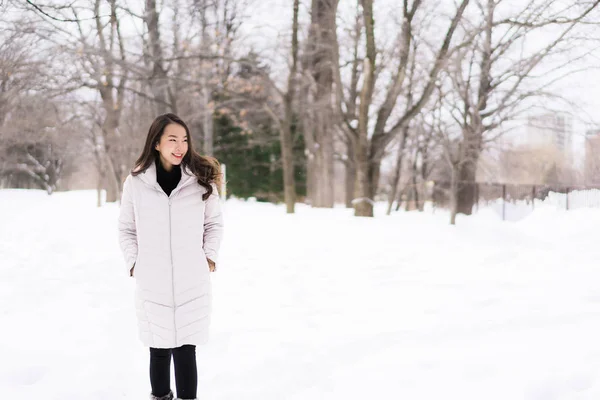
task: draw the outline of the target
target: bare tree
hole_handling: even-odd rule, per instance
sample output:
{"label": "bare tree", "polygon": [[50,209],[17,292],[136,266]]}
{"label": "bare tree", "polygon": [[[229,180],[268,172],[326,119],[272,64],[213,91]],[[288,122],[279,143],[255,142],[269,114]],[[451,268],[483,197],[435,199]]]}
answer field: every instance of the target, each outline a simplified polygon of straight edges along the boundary
{"label": "bare tree", "polygon": [[60,122],[60,102],[40,94],[44,87],[44,83],[50,72],[43,60],[47,53],[36,48],[37,39],[31,30],[27,29],[27,20],[3,21],[0,30],[0,186],[21,187],[34,187],[44,189],[50,194],[56,190],[61,179],[67,154],[66,148],[68,129]]}
{"label": "bare tree", "polygon": [[104,152],[105,163],[100,172],[104,180],[104,186],[107,191],[107,201],[114,202],[120,197],[121,186],[126,170],[120,161],[119,148],[119,126],[129,69],[127,65],[125,45],[121,31],[119,9],[116,0],[94,0],[91,10],[72,5],[62,6],[36,7],[43,24],[35,29],[36,34],[43,40],[54,46],[56,50],[62,56],[55,63],[68,63],[67,58],[77,69],[66,72],[62,66],[62,73],[54,76],[66,76],[65,83],[50,79],[46,90],[54,96],[59,96],[83,88],[89,88],[96,92],[100,98],[103,112],[103,118],[101,136],[98,141]]}
{"label": "bare tree", "polygon": [[[407,110],[400,113],[395,122],[389,120],[397,109],[396,105],[404,87],[410,58],[411,44],[414,32],[412,24],[418,11],[424,8],[421,0],[415,0],[410,5],[408,0],[403,1],[403,19],[401,35],[401,49],[397,67],[394,71],[383,102],[378,110],[374,125],[370,123],[371,110],[378,64],[375,37],[375,22],[373,18],[373,0],[361,0],[365,37],[365,57],[362,70],[362,87],[360,91],[357,114],[351,115],[346,111],[351,108],[344,106],[344,93],[337,92],[338,113],[342,120],[342,126],[353,142],[354,158],[356,169],[356,183],[354,204],[356,216],[373,216],[374,199],[378,188],[381,162],[385,154],[386,148],[401,131],[422,109],[431,97],[439,74],[442,69],[451,50],[451,41],[470,0],[462,0],[454,13],[439,49],[436,53],[421,93],[415,96],[414,105]],[[340,82],[340,74],[336,73],[337,86]]]}

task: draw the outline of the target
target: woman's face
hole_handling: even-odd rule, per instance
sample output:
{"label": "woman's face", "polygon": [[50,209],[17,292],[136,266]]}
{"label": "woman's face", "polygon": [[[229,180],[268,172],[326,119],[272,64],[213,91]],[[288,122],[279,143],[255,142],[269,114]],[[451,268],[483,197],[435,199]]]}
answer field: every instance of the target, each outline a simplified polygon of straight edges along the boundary
{"label": "woman's face", "polygon": [[155,147],[160,154],[160,160],[165,170],[170,171],[173,165],[179,165],[188,150],[187,134],[185,129],[182,125],[172,123],[166,126],[158,144]]}

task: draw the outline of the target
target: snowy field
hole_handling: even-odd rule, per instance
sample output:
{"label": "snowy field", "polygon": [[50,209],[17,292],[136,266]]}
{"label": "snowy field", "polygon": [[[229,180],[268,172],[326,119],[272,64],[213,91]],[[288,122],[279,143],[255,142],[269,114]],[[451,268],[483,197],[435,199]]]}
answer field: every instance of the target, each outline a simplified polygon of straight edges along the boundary
{"label": "snowy field", "polygon": [[[482,211],[474,217],[459,218],[457,226],[449,226],[447,213],[402,213],[370,219],[355,219],[347,209],[315,210],[299,205],[297,215],[287,216],[280,206],[232,201],[225,204],[226,231],[218,272],[213,274],[214,310],[210,343],[198,349],[200,399],[263,400],[364,399],[552,400],[600,399],[600,209],[581,209],[567,212],[544,206],[517,222],[502,222],[495,211]],[[95,208],[95,192],[57,193],[50,197],[40,191],[0,190],[0,399],[54,399],[67,400],[148,399],[148,351],[138,342],[133,301],[134,280],[126,275],[116,236],[117,205]]]}

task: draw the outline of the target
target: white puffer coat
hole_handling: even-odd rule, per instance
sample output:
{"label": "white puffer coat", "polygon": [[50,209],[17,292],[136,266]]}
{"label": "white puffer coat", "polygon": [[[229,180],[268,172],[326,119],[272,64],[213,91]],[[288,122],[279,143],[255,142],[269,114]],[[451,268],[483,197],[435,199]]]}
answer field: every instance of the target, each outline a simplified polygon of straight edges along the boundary
{"label": "white puffer coat", "polygon": [[159,185],[156,176],[156,167],[153,163],[146,171],[136,176],[129,175],[124,183],[118,226],[120,244],[126,263],[127,275],[135,264],[134,275],[136,282],[135,301],[140,337],[145,346],[157,348],[173,348],[188,344],[198,345],[207,342],[211,308],[211,290],[210,271],[206,257],[216,262],[223,231],[223,223],[219,197],[214,184],[213,193],[205,202],[201,197],[206,191],[187,168],[182,168],[182,178],[169,197]]}

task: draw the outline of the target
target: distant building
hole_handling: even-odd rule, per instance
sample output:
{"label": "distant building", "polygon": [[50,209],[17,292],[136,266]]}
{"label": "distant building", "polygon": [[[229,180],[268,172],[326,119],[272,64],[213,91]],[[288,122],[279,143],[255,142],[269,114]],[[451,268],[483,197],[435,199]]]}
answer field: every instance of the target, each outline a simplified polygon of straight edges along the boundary
{"label": "distant building", "polygon": [[600,185],[600,129],[595,129],[593,130],[587,130],[585,138],[585,160],[584,175],[586,184],[593,185]]}
{"label": "distant building", "polygon": [[566,116],[559,113],[549,113],[541,115],[533,116],[528,118],[525,142],[524,145],[531,148],[541,148],[552,149],[569,157],[571,153],[572,141],[572,136],[573,132],[571,119]]}
{"label": "distant building", "polygon": [[576,172],[573,166],[574,153],[572,149],[573,145],[573,124],[571,119],[566,115],[558,113],[547,113],[528,117],[526,123],[513,138],[512,143],[504,148],[499,158],[499,169],[498,174],[504,182],[519,184],[545,185],[568,184],[574,184],[576,177]]}

